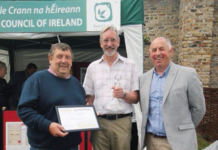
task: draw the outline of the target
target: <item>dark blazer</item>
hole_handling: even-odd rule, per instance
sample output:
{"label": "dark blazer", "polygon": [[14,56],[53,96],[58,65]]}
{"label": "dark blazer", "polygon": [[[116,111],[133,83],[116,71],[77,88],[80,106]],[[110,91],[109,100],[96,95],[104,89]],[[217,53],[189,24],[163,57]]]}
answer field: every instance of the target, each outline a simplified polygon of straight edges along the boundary
{"label": "dark blazer", "polygon": [[9,108],[9,96],[11,95],[12,91],[12,90],[11,86],[7,84],[6,80],[2,78],[0,78],[0,109],[2,109],[2,107],[5,107]]}
{"label": "dark blazer", "polygon": [[9,104],[12,106],[17,107],[19,97],[20,97],[22,89],[23,84],[26,80],[27,78],[27,74],[25,70],[23,71],[19,71],[14,73],[11,78],[8,84],[12,86],[13,90],[13,93],[11,97],[10,96],[10,100]]}

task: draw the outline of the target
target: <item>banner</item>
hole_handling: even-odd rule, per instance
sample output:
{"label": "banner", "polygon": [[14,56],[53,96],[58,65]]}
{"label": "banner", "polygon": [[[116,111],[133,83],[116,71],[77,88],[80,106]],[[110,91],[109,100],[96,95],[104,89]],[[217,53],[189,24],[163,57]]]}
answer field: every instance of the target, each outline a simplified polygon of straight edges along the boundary
{"label": "banner", "polygon": [[115,25],[120,30],[120,0],[75,0],[73,1],[0,1],[0,32],[71,32],[94,31],[98,31],[107,24],[111,24]]}

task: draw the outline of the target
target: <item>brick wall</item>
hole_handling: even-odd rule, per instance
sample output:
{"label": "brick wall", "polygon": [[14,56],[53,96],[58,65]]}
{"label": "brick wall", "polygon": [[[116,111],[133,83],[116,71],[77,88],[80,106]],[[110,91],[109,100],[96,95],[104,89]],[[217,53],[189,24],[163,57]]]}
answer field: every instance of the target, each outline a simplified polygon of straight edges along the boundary
{"label": "brick wall", "polygon": [[[177,0],[144,0],[144,6],[145,10],[144,12],[145,16],[144,21],[145,19],[144,33],[148,34],[152,41],[155,37],[162,36],[169,38],[174,48],[174,52],[172,58],[173,62],[177,63],[178,61],[178,35],[179,27],[178,22],[179,18],[178,17],[179,11],[178,6],[179,8],[179,1]],[[148,55],[149,45],[145,45],[144,52],[144,70],[146,71],[152,68],[153,66],[150,59]]]}
{"label": "brick wall", "polygon": [[180,3],[180,11],[179,18],[180,24],[179,22],[180,28],[179,27],[180,33],[179,40],[179,57],[178,61],[180,65],[189,66],[195,68],[204,86],[209,86],[210,80],[210,65],[212,42],[213,17],[213,0],[209,0],[205,1],[201,0],[200,1],[190,0],[181,0]]}
{"label": "brick wall", "polygon": [[[209,87],[217,87],[218,85],[217,77],[218,73],[218,49],[217,51],[218,43],[218,4],[218,0],[198,0],[144,0],[144,5],[145,23],[144,32],[150,36],[151,40],[159,36],[164,36],[170,39],[174,48],[174,52],[172,57],[172,61],[178,64],[195,68],[204,86]],[[144,59],[145,71],[146,71],[153,67],[148,55],[149,45],[145,45],[144,52]]]}
{"label": "brick wall", "polygon": [[218,1],[216,0],[214,3],[214,19],[213,24],[214,22],[213,29],[213,33],[212,38],[213,38],[212,42],[211,57],[211,68],[210,83],[210,87],[218,87]]}

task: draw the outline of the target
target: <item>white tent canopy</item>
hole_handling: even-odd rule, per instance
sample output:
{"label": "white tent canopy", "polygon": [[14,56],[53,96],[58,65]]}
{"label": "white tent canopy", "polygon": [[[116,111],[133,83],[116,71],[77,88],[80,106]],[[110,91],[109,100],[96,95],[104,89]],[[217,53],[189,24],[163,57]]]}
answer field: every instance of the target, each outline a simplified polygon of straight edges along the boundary
{"label": "white tent canopy", "polygon": [[[129,25],[121,26],[121,28],[120,33],[124,33],[125,44],[127,55],[128,58],[133,60],[137,65],[137,67],[140,76],[143,72],[143,39],[142,34],[143,36],[142,24],[138,24],[136,25]],[[69,33],[0,33],[0,39],[18,39],[20,40],[33,39],[48,38],[57,36],[88,36],[99,35],[99,32],[71,32]],[[136,115],[137,124],[138,128],[138,133],[140,133],[141,133],[141,126],[140,128],[141,122],[141,115],[139,103],[138,104],[134,104],[134,108]],[[48,60],[41,60],[43,58],[39,55],[34,57],[36,58],[34,59],[39,59],[40,61],[41,62],[46,61]],[[139,146],[140,144],[141,139],[140,134],[139,134]],[[9,66],[9,61],[7,61],[7,66]],[[25,68],[25,64],[20,68]],[[2,57],[0,53],[0,58]],[[47,68],[42,68],[45,69]]]}
{"label": "white tent canopy", "polygon": [[[118,15],[117,10],[119,9],[114,9],[113,20],[118,16],[121,18],[113,23],[115,24],[121,23],[120,33],[124,34],[126,53],[127,57],[135,62],[140,76],[143,72],[143,34],[142,25],[144,22],[144,15],[143,0],[131,1],[133,0],[121,0],[121,13]],[[59,42],[59,36],[64,37],[72,37],[79,36],[83,37],[88,36],[99,36],[99,32],[90,32],[94,30],[86,30],[87,32],[71,32],[73,31],[80,31],[76,28],[71,28],[65,32],[51,32],[54,31],[64,31],[61,29],[66,29],[67,27],[60,28],[56,30],[50,30],[53,29],[49,27],[47,28],[39,28],[35,30],[27,30],[30,28],[21,28],[23,29],[17,28],[18,29],[10,28],[1,28],[1,32],[5,32],[0,34],[0,39],[11,40],[9,39],[16,40],[29,40],[33,41],[33,45],[35,43],[41,44],[40,42],[33,40],[35,39],[52,38],[57,37]],[[43,0],[42,2],[36,2],[42,0],[38,0],[32,3],[26,2],[26,6],[30,7],[34,9],[35,5],[40,4],[48,4],[48,3],[52,5],[54,1],[59,4],[64,3],[64,1],[60,2],[60,0]],[[139,104],[133,106],[135,111],[138,129],[138,133],[142,133],[141,132],[141,114]],[[15,20],[20,18],[23,19],[21,14],[17,15],[18,16],[5,13],[1,19],[6,22],[5,18],[9,19],[9,20],[14,18]],[[45,56],[45,51],[44,53],[43,49],[41,55],[35,53],[34,59],[38,59],[41,63],[47,61],[42,59],[42,55]],[[7,43],[10,48],[5,50],[13,51],[18,49],[18,47],[14,47]],[[5,7],[8,7],[8,0],[0,0]],[[87,17],[86,20],[92,20],[88,23],[92,24],[95,19],[92,17]],[[20,64],[10,64],[13,71],[13,67]],[[140,145],[141,138],[139,134],[139,144],[138,148],[140,149]],[[85,7],[83,1],[81,1],[81,8]],[[33,22],[37,17],[27,18],[32,20]],[[11,63],[14,62],[19,62],[19,60],[10,60]],[[14,6],[18,6],[18,2],[13,2]],[[19,59],[19,56],[12,56],[12,58]],[[51,43],[46,43],[44,40],[43,44],[49,45]],[[63,16],[72,16],[73,14],[68,15],[67,13]],[[82,41],[82,45],[89,44]],[[23,64],[22,68],[25,68],[27,64]],[[73,0],[64,0],[70,3]],[[50,19],[49,14],[44,13],[43,16],[48,15]],[[15,31],[16,33],[6,33],[7,32],[12,32]],[[22,42],[27,45],[32,43],[28,43]],[[92,0],[86,0],[88,2],[92,2]],[[87,11],[81,11],[81,14],[85,12]],[[0,53],[0,61],[2,57],[3,58]],[[42,67],[44,70],[47,66]],[[62,15],[58,14],[54,17]],[[12,0],[15,1],[22,1],[20,0]],[[116,3],[118,1],[112,1]],[[6,62],[8,66],[9,62]],[[23,32],[21,33],[17,33],[18,32]],[[33,32],[35,33],[28,33]],[[91,56],[95,57],[94,55]],[[25,16],[25,14],[22,15]],[[85,30],[79,30],[83,31]]]}
{"label": "white tent canopy", "polygon": [[[126,45],[127,57],[135,61],[137,65],[139,72],[141,75],[143,72],[143,48],[142,29],[142,24],[137,24],[139,25],[131,25],[121,26],[121,28],[120,33],[124,33],[124,36]],[[90,36],[99,35],[99,32],[70,32],[68,33],[0,33],[0,39],[9,39],[20,40],[35,39],[48,38],[57,36]]]}

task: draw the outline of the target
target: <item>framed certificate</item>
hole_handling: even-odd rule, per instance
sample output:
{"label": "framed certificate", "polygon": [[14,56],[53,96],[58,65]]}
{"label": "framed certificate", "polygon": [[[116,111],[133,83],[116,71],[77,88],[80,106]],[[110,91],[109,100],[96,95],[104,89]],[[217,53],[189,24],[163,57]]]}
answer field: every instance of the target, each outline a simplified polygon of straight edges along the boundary
{"label": "framed certificate", "polygon": [[65,131],[69,132],[78,131],[97,130],[101,129],[100,128],[97,117],[96,118],[96,113],[95,109],[93,105],[69,105],[67,106],[56,106],[56,110],[59,123],[60,124],[65,128]]}

